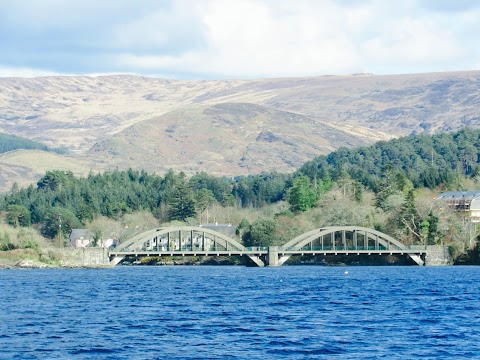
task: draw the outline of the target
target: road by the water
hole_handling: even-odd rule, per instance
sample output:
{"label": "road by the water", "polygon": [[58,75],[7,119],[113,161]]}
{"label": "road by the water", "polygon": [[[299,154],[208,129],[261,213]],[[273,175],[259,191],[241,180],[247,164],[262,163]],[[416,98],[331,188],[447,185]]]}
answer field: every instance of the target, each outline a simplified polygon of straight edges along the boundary
{"label": "road by the water", "polygon": [[480,353],[480,267],[345,267],[289,266],[269,268],[179,266],[175,267],[121,267],[99,270],[0,270],[0,359],[308,359],[312,358],[365,359],[411,359],[478,358]]}

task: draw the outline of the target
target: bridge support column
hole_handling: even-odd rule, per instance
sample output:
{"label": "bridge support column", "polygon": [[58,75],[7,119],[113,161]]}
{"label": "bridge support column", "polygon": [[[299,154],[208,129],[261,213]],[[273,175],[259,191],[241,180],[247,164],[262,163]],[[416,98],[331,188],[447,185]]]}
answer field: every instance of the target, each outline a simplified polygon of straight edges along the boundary
{"label": "bridge support column", "polygon": [[284,255],[279,258],[278,263],[279,266],[283,265],[291,256],[290,254],[288,255]]}
{"label": "bridge support column", "polygon": [[415,254],[409,254],[409,257],[416,263],[420,266],[426,265],[424,263],[424,262],[419,255]]}
{"label": "bridge support column", "polygon": [[251,255],[245,255],[250,259],[251,259],[253,263],[259,267],[264,267],[265,265],[263,261],[261,260],[259,256]]}
{"label": "bridge support column", "polygon": [[119,264],[124,258],[124,256],[117,256],[113,257],[110,261],[110,264],[113,266],[115,266]]}
{"label": "bridge support column", "polygon": [[280,266],[279,262],[278,253],[278,246],[269,246],[268,249],[268,254],[267,258],[268,266]]}

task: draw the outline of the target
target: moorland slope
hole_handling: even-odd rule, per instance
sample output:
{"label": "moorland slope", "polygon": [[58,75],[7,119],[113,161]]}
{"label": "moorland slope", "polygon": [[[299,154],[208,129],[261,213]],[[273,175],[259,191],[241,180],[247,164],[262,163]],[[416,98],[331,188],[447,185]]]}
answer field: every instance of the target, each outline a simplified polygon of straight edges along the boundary
{"label": "moorland slope", "polygon": [[[170,80],[130,76],[10,78],[0,78],[0,131],[38,141],[51,147],[66,147],[71,153],[62,161],[83,171],[117,168],[143,168],[160,173],[170,168],[191,173],[203,171],[219,175],[233,175],[275,170],[292,171],[313,157],[330,152],[342,146],[353,147],[404,135],[456,130],[467,126],[480,127],[480,71],[379,76],[366,74],[273,79],[200,81]],[[29,166],[37,163],[38,152],[32,151],[18,156],[15,152],[2,155],[0,164],[3,175],[0,179],[0,191],[13,181],[35,181],[39,174]],[[56,164],[63,155],[55,155]]]}

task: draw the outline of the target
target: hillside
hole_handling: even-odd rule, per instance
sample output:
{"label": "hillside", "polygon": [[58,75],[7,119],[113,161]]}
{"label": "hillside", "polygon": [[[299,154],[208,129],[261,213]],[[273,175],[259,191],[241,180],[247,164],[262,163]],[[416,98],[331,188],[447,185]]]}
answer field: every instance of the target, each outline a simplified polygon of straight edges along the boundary
{"label": "hillside", "polygon": [[427,187],[434,188],[440,184],[445,188],[453,188],[458,185],[460,178],[464,176],[471,177],[478,181],[480,173],[480,129],[465,128],[457,132],[410,136],[379,142],[367,147],[361,147],[353,149],[342,148],[325,156],[320,156],[306,163],[297,172],[306,175],[312,179],[324,177],[327,173],[335,180],[350,178],[375,191],[377,190],[381,180],[390,168],[393,172],[401,174],[401,178],[410,180],[415,188]]}
{"label": "hillside", "polygon": [[[130,76],[7,78],[0,79],[0,132],[11,134],[34,140],[51,147],[66,147],[74,156],[64,160],[71,163],[77,158],[92,165],[93,170],[113,167],[125,168],[132,166],[158,172],[171,168],[191,173],[205,171],[217,174],[232,175],[274,170],[291,171],[307,160],[344,146],[353,147],[404,135],[456,130],[466,126],[479,127],[480,71],[380,76],[364,74],[346,76],[245,80],[180,81]],[[18,176],[10,170],[10,181]],[[6,185],[0,181],[0,190]],[[13,166],[26,166],[19,162]]]}
{"label": "hillside", "polygon": [[375,131],[354,129],[355,133],[347,126],[337,128],[327,123],[290,112],[275,110],[249,103],[223,103],[211,106],[199,106],[173,111],[161,116],[135,124],[104,141],[97,143],[88,154],[93,157],[106,160],[110,164],[122,168],[129,167],[163,172],[171,168],[189,173],[204,171],[218,175],[232,174],[237,175],[257,173],[267,170],[290,172],[295,170],[304,163],[319,154],[327,153],[336,149],[340,145],[352,147],[368,144],[371,138],[388,139],[386,135]]}
{"label": "hillside", "polygon": [[0,154],[7,152],[21,149],[25,149],[34,150],[34,149],[39,150],[49,151],[50,150],[46,145],[27,139],[22,138],[17,136],[0,133]]}
{"label": "hillside", "polygon": [[67,170],[71,171],[78,176],[87,174],[91,169],[96,170],[100,170],[107,168],[105,164],[95,163],[87,160],[49,152],[37,150],[17,150],[0,155],[0,192],[4,192],[11,188],[14,182],[21,186],[25,186],[31,183],[34,183],[44,175],[47,170]]}

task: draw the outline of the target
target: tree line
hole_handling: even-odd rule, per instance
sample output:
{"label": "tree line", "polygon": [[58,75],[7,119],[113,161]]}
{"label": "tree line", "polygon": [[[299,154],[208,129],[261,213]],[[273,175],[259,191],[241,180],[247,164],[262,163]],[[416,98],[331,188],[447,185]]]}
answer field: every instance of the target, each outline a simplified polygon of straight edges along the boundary
{"label": "tree line", "polygon": [[10,151],[22,149],[29,150],[36,150],[51,151],[59,153],[65,153],[66,151],[62,149],[57,148],[53,149],[39,142],[8,134],[0,133],[0,154]]}
{"label": "tree line", "polygon": [[262,246],[299,233],[309,226],[340,225],[361,225],[375,228],[411,242],[438,243],[442,237],[439,224],[440,218],[435,209],[418,210],[415,201],[415,189],[440,187],[446,190],[461,189],[464,178],[479,179],[480,130],[465,129],[458,132],[406,137],[378,143],[371,146],[354,149],[343,148],[308,162],[293,174],[270,173],[233,177],[216,177],[203,172],[188,177],[183,173],[168,172],[161,176],[131,169],[123,171],[117,170],[77,178],[69,171],[49,171],[34,185],[22,189],[15,185],[0,200],[0,209],[6,211],[6,221],[16,227],[33,225],[39,228],[44,236],[51,238],[69,233],[70,229],[84,226],[99,216],[117,220],[126,214],[142,211],[152,213],[159,222],[208,220],[208,212],[212,206],[237,209],[259,209],[270,206],[278,208],[273,216],[240,222],[238,234],[246,244]]}
{"label": "tree line", "polygon": [[130,169],[125,171],[116,170],[99,174],[90,173],[87,177],[75,177],[71,171],[49,171],[35,184],[21,189],[15,185],[2,199],[0,208],[6,211],[6,219],[12,226],[28,226],[32,224],[40,225],[43,235],[52,238],[56,236],[60,230],[66,233],[91,221],[99,215],[114,219],[118,219],[125,214],[140,211],[149,211],[162,221],[184,220],[198,216],[214,203],[223,206],[258,207],[282,200],[283,193],[291,176],[273,173],[248,176],[231,179],[224,177],[215,177],[203,172],[188,178],[183,172],[175,173],[170,170],[163,176]]}
{"label": "tree line", "polygon": [[312,180],[325,178],[327,173],[335,182],[346,175],[373,191],[377,192],[387,169],[393,168],[397,174],[411,182],[415,188],[427,187],[432,189],[439,185],[449,188],[454,187],[458,184],[458,179],[465,175],[474,177],[480,174],[479,158],[480,140],[480,130],[467,128],[453,133],[442,133],[431,136],[427,135],[408,136],[388,141],[381,141],[371,146],[353,149],[341,148],[325,156],[320,156],[304,164],[297,172],[307,175]]}

